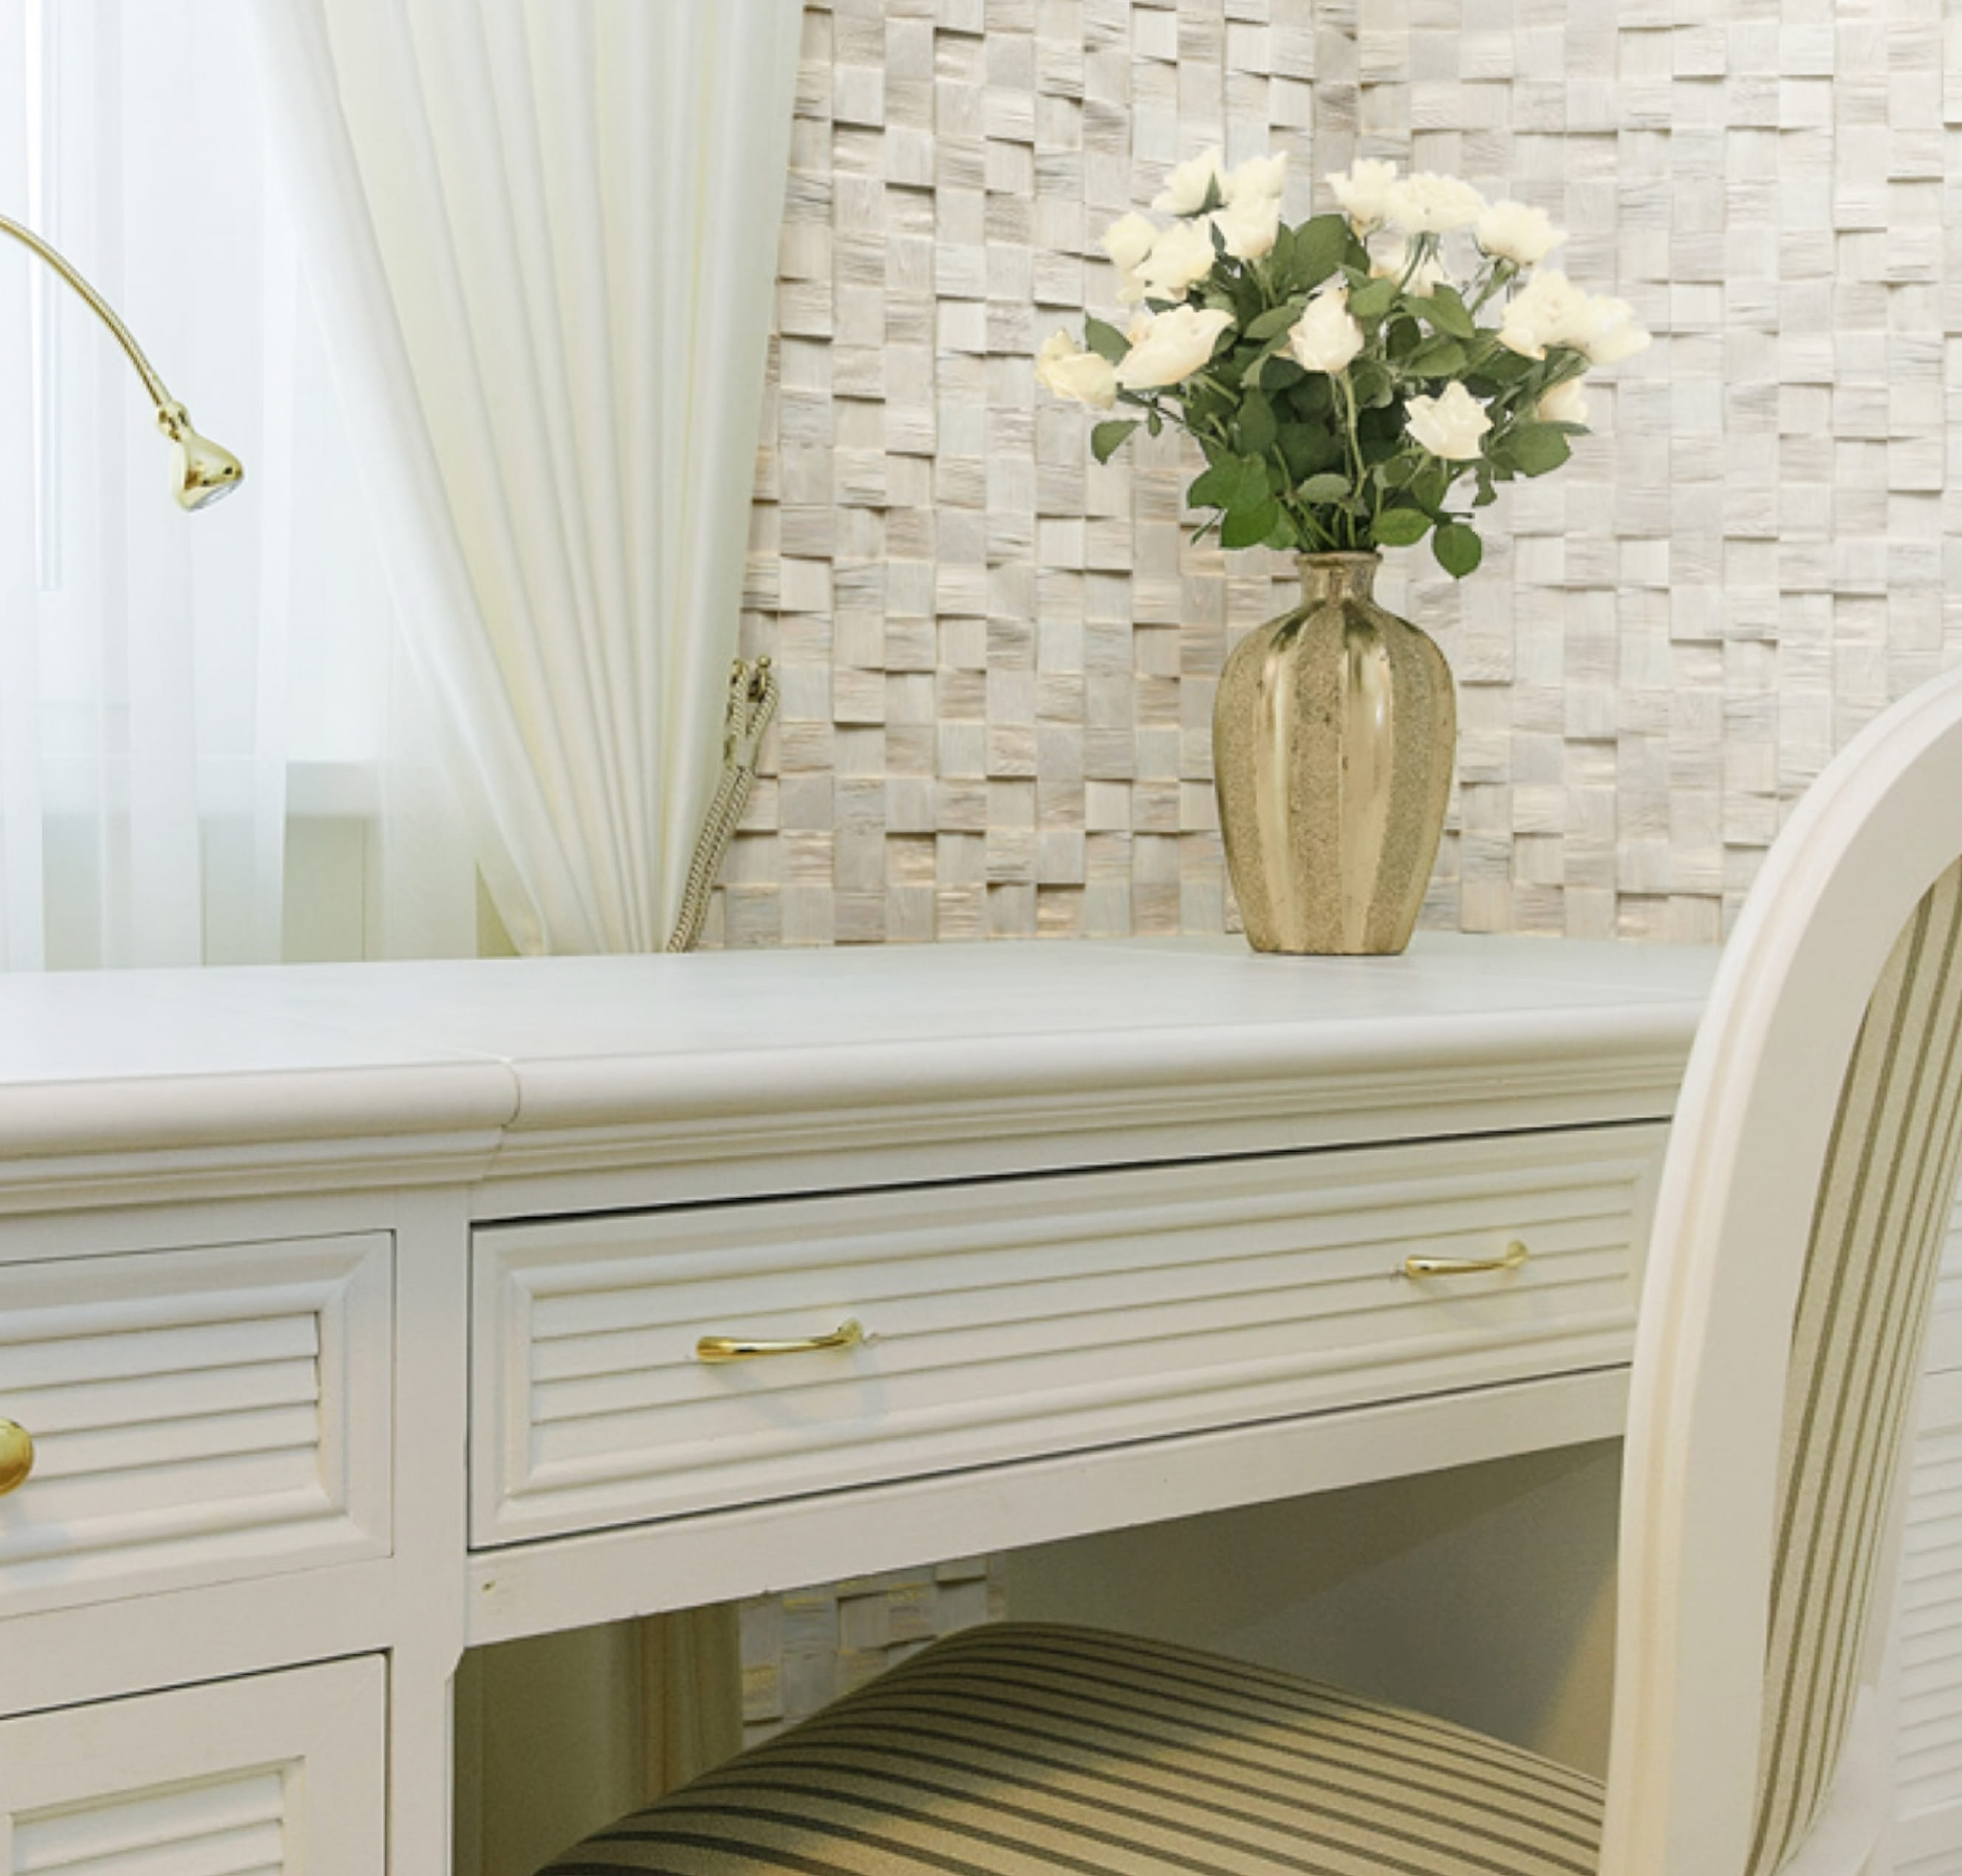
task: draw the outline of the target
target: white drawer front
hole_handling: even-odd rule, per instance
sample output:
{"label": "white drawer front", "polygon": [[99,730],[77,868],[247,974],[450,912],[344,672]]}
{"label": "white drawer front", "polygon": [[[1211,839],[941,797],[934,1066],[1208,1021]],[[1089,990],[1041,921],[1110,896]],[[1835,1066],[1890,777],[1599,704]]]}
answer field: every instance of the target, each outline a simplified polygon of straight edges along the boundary
{"label": "white drawer front", "polygon": [[382,1869],[385,1690],[381,1660],[372,1657],[0,1721],[0,1876],[341,1876]]}
{"label": "white drawer front", "polygon": [[113,1595],[386,1554],[389,1543],[392,1239],[379,1234],[0,1265],[0,1415],[24,1427],[34,1440],[34,1469],[25,1485],[0,1501],[0,1613],[18,1613]]}
{"label": "white drawer front", "polygon": [[[1663,1130],[1638,1127],[1310,1154],[481,1229],[475,1236],[473,1433],[473,1539],[485,1545],[1205,1427],[1625,1362],[1631,1344],[1634,1255]],[[709,1366],[694,1355],[701,1336],[790,1338],[824,1334],[853,1318],[870,1338],[858,1347]],[[1517,1270],[1412,1280],[1401,1273],[1407,1254],[1491,1258],[1519,1238],[1532,1260]]]}

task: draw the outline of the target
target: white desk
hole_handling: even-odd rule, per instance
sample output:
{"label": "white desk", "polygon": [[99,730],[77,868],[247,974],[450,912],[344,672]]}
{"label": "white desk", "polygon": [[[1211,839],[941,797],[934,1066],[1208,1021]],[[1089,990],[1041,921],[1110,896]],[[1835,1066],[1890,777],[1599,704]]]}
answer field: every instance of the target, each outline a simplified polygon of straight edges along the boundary
{"label": "white desk", "polygon": [[[1055,944],[0,979],[0,1411],[37,1435],[35,1472],[0,1508],[0,1872],[172,1839],[183,1871],[228,1868],[216,1846],[264,1836],[270,1866],[339,1872],[444,1871],[448,1678],[465,1645],[1601,1437],[1618,1430],[1646,1193],[1713,958],[1670,948],[1428,936],[1397,960],[1253,957],[1237,941]],[[694,1359],[700,1334],[816,1335],[854,1316],[871,1334],[861,1346],[711,1367]],[[1406,1254],[1487,1257],[1521,1238],[1533,1254],[1522,1270],[1415,1280],[1398,1274]]]}

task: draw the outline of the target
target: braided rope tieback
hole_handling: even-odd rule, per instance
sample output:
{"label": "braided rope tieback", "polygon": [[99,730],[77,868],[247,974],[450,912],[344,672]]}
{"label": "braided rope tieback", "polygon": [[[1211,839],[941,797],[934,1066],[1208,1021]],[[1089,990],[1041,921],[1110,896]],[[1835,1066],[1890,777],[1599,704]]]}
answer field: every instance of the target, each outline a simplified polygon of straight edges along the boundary
{"label": "braided rope tieback", "polygon": [[733,663],[726,710],[722,772],[700,831],[691,861],[681,908],[665,949],[672,953],[694,949],[705,922],[713,887],[753,786],[760,741],[778,706],[778,681],[769,657],[762,657],[752,666],[739,659]]}

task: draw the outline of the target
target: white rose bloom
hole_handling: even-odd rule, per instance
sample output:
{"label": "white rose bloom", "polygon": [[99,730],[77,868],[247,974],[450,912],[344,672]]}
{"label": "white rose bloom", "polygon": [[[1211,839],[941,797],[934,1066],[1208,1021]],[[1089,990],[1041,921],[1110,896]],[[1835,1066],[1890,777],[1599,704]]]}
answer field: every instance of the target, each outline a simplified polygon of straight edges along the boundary
{"label": "white rose bloom", "polygon": [[[1372,277],[1388,277],[1401,280],[1411,262],[1410,244],[1400,238],[1371,258],[1370,271]],[[1407,291],[1427,296],[1437,286],[1448,282],[1448,271],[1434,256],[1419,264],[1404,285]]]}
{"label": "white rose bloom", "polygon": [[1390,186],[1382,218],[1395,231],[1407,235],[1446,233],[1474,225],[1487,207],[1484,199],[1475,189],[1460,180],[1430,172],[1420,172]]}
{"label": "white rose bloom", "polygon": [[1218,229],[1229,254],[1243,260],[1258,259],[1270,252],[1277,243],[1280,225],[1280,202],[1277,197],[1243,197],[1209,217],[1209,225]]}
{"label": "white rose bloom", "polygon": [[1041,347],[1036,360],[1037,379],[1053,394],[1098,409],[1108,409],[1114,404],[1117,384],[1116,372],[1110,362],[1093,353],[1077,349],[1065,331],[1058,331]]}
{"label": "white rose bloom", "polygon": [[1193,284],[1210,271],[1218,257],[1207,223],[1184,220],[1161,232],[1137,273],[1149,298],[1175,301],[1184,298]]}
{"label": "white rose bloom", "polygon": [[1142,279],[1136,273],[1126,273],[1120,275],[1116,296],[1119,303],[1126,305],[1137,305],[1146,298],[1146,287]]}
{"label": "white rose bloom", "polygon": [[1555,248],[1567,239],[1564,232],[1555,228],[1545,213],[1536,206],[1505,200],[1487,206],[1475,223],[1475,239],[1484,254],[1523,267],[1536,266]]}
{"label": "white rose bloom", "polygon": [[1650,334],[1634,322],[1632,308],[1622,299],[1603,296],[1588,298],[1572,343],[1595,365],[1611,365],[1642,350],[1650,343]]}
{"label": "white rose bloom", "polygon": [[1418,395],[1408,399],[1405,406],[1410,434],[1424,449],[1448,461],[1472,461],[1481,455],[1480,439],[1491,428],[1491,423],[1484,408],[1462,383],[1454,382],[1436,398]]}
{"label": "white rose bloom", "polygon": [[1332,374],[1344,370],[1363,349],[1366,337],[1360,324],[1347,310],[1347,290],[1345,286],[1326,289],[1312,299],[1289,334],[1289,349],[1294,359],[1306,369]]}
{"label": "white rose bloom", "polygon": [[1541,421],[1587,424],[1590,407],[1583,391],[1583,380],[1577,378],[1564,381],[1545,392],[1535,406],[1535,414]]}
{"label": "white rose bloom", "polygon": [[1233,323],[1231,314],[1222,309],[1201,309],[1182,306],[1171,308],[1152,318],[1142,331],[1134,321],[1132,349],[1115,369],[1116,383],[1127,389],[1147,389],[1175,385],[1203,366],[1210,359],[1220,335]]}
{"label": "white rose bloom", "polygon": [[1214,185],[1224,185],[1219,148],[1213,147],[1172,169],[1165,188],[1150,205],[1157,210],[1183,216],[1198,213],[1205,207],[1209,193]]}
{"label": "white rose bloom", "polygon": [[1587,327],[1587,296],[1557,270],[1543,269],[1535,273],[1505,306],[1498,334],[1500,342],[1520,355],[1535,359],[1543,358],[1548,345],[1561,345],[1578,349]]}
{"label": "white rose bloom", "polygon": [[1102,238],[1102,246],[1114,263],[1126,273],[1134,273],[1149,254],[1159,232],[1155,225],[1144,216],[1133,210],[1109,226]]}
{"label": "white rose bloom", "polygon": [[1391,193],[1397,182],[1397,170],[1395,163],[1371,159],[1359,159],[1348,171],[1331,174],[1325,179],[1357,233],[1365,233],[1383,222]]}
{"label": "white rose bloom", "polygon": [[1222,184],[1222,201],[1230,206],[1251,201],[1271,201],[1277,205],[1284,190],[1287,155],[1284,152],[1269,158],[1252,158],[1238,165],[1225,176]]}

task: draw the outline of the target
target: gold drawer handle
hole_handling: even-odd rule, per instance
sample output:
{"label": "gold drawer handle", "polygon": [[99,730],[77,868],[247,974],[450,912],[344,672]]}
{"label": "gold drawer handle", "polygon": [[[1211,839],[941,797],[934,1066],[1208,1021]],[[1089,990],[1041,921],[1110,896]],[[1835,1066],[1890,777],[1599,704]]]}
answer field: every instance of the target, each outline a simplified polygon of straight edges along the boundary
{"label": "gold drawer handle", "polygon": [[1405,1258],[1402,1267],[1403,1274],[1413,1277],[1449,1276],[1517,1270],[1527,1263],[1531,1253],[1523,1242],[1515,1239],[1509,1242],[1501,1256],[1481,1259],[1462,1259],[1414,1255]]}
{"label": "gold drawer handle", "polygon": [[13,1491],[26,1481],[32,1470],[34,1458],[34,1443],[27,1430],[10,1420],[0,1419],[0,1497]]}
{"label": "gold drawer handle", "polygon": [[728,1336],[710,1336],[700,1338],[695,1348],[697,1359],[704,1363],[720,1363],[764,1357],[849,1348],[862,1344],[868,1337],[857,1319],[848,1319],[828,1334],[787,1340],[756,1340]]}

